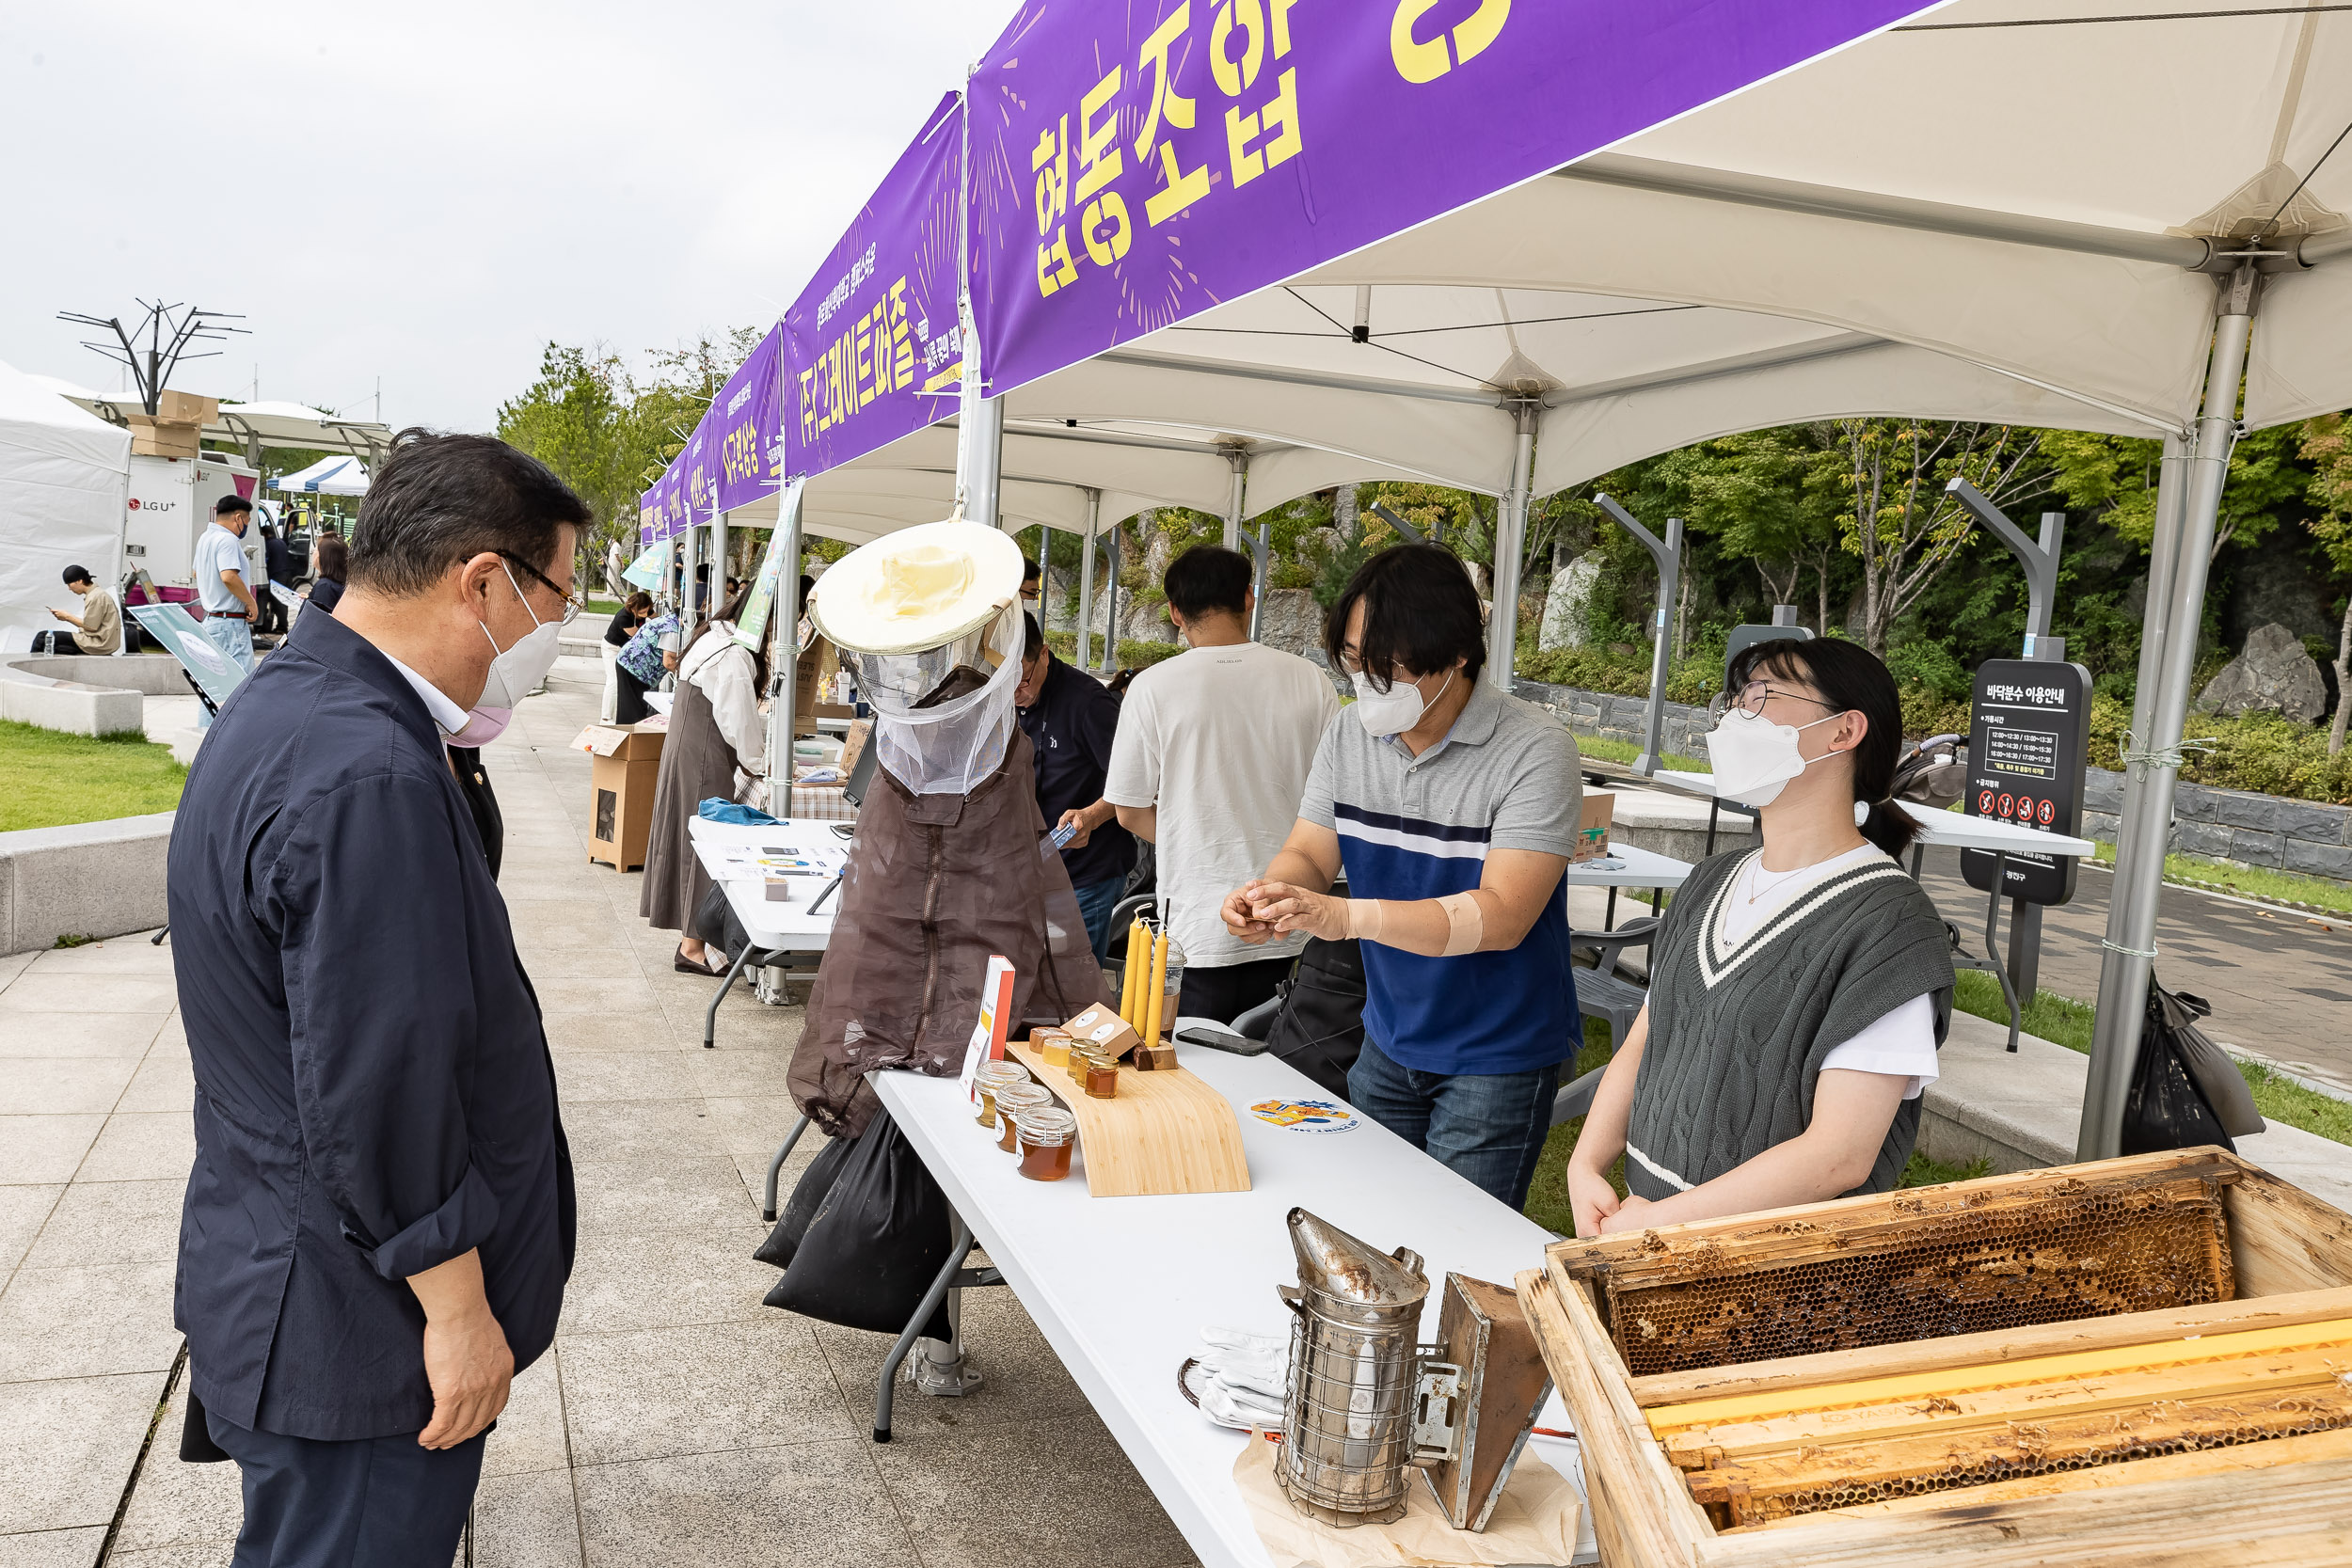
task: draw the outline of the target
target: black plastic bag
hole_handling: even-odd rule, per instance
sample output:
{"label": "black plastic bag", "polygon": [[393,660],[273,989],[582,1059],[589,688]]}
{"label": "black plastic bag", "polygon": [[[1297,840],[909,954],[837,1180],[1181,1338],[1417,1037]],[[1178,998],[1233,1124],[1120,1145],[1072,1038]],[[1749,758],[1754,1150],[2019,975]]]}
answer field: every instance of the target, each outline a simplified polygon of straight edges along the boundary
{"label": "black plastic bag", "polygon": [[2118,1151],[2125,1155],[2210,1146],[2236,1151],[2220,1116],[2199,1081],[2199,1062],[2175,1027],[2166,1005],[2172,998],[2152,980],[2142,1038],[2124,1108]]}
{"label": "black plastic bag", "polygon": [[1265,1034],[1268,1051],[1339,1099],[1347,1098],[1347,1072],[1359,1054],[1364,1037],[1362,1017],[1367,992],[1359,944],[1354,940],[1332,942],[1311,938],[1279,990],[1280,1006]]}
{"label": "black plastic bag", "polygon": [[[878,1110],[863,1134],[852,1144],[798,1240],[783,1276],[764,1298],[767,1305],[845,1326],[896,1335],[903,1331],[947,1259],[953,1238],[951,1211],[946,1197],[886,1110]],[[944,1301],[922,1333],[942,1340],[951,1338]],[[809,1188],[816,1166],[801,1184]]]}
{"label": "black plastic bag", "polygon": [[2200,996],[2168,991],[2152,981],[2150,1029],[2160,1021],[2174,1041],[2185,1068],[2227,1133],[2233,1136],[2252,1136],[2266,1131],[2266,1122],[2255,1104],[2250,1088],[2235,1062],[2197,1026],[2197,1021],[2212,1014],[2211,1003]]}
{"label": "black plastic bag", "polygon": [[802,1176],[787,1199],[771,1232],[754,1255],[755,1259],[781,1270],[788,1267],[815,1217],[821,1209],[850,1155],[858,1146],[853,1139],[827,1139],[826,1146]]}

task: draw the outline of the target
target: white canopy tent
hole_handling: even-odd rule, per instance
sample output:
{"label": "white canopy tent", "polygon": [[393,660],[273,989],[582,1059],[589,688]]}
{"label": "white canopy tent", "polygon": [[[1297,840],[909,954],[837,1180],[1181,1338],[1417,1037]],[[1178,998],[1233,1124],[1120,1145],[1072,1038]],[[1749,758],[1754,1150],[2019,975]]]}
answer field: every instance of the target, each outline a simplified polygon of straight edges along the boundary
{"label": "white canopy tent", "polygon": [[358,458],[350,456],[327,456],[298,471],[271,480],[271,487],[281,492],[348,497],[364,496],[368,487],[368,473]]}
{"label": "white canopy tent", "polygon": [[61,580],[66,566],[81,564],[111,592],[119,579],[130,453],[130,434],[70,404],[34,378],[0,363],[0,647],[18,652],[29,646],[33,633],[63,626],[46,612],[49,607],[72,609],[75,601]]}
{"label": "white canopy tent", "polygon": [[[998,521],[998,475],[1010,476],[1001,520],[1017,527],[1022,484],[1073,484],[1068,451],[1022,451],[1021,434],[1055,423],[1203,440],[1210,452],[1250,461],[1269,444],[1338,461],[1327,483],[1381,467],[1509,498],[1498,531],[1496,599],[1514,601],[1528,499],[1692,439],[1803,419],[1869,413],[1982,419],[2159,436],[2168,444],[2084,1155],[2111,1154],[2123,1079],[2136,1050],[2206,555],[2238,414],[2259,427],[2352,404],[2352,152],[2328,161],[2352,122],[2352,17],[2337,5],[2151,9],[2143,0],[2087,0],[2039,13],[2010,0],[1963,0],[1582,161],[992,400],[978,397],[980,366],[969,362],[958,488],[969,515]],[[934,473],[936,429],[869,455],[853,468]],[[1092,455],[1104,492],[1174,497]],[[1259,513],[1293,494],[1251,462],[1247,508]],[[884,526],[913,502],[902,493],[860,514]],[[1508,678],[1509,625],[1498,616],[1496,672]],[[1194,467],[1189,493],[1206,495],[1215,470]]]}
{"label": "white canopy tent", "polygon": [[[291,448],[360,456],[378,462],[389,451],[393,432],[382,422],[348,419],[284,400],[222,404],[218,417],[202,427],[200,438],[240,446],[249,465],[259,468],[264,450]],[[53,377],[35,377],[37,381],[108,422],[119,424],[144,407],[135,395],[99,393]]]}

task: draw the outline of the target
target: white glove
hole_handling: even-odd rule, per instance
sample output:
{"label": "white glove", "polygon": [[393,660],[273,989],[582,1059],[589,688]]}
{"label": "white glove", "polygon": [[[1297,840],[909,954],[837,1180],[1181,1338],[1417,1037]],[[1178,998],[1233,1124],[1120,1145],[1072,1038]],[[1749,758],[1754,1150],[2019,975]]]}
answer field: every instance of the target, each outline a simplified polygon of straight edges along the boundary
{"label": "white glove", "polygon": [[1203,1348],[1199,1358],[1215,1381],[1231,1389],[1247,1390],[1260,1398],[1274,1401],[1278,1409],[1286,1393],[1289,1350],[1289,1337],[1222,1327],[1209,1327],[1202,1330]]}
{"label": "white glove", "polygon": [[1284,1418],[1283,1401],[1268,1399],[1254,1390],[1229,1386],[1212,1374],[1196,1388],[1201,1411],[1220,1425],[1242,1430],[1281,1430]]}

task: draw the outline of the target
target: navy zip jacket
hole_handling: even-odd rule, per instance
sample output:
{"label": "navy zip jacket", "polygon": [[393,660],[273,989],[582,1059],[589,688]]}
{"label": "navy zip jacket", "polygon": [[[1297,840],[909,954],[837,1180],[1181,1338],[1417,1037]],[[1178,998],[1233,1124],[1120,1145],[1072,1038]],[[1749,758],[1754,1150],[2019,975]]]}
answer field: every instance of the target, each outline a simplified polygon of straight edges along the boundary
{"label": "navy zip jacket", "polygon": [[572,1177],[541,1020],[473,819],[424,704],[387,658],[331,615],[308,615],[228,702],[188,775],[168,850],[168,898],[179,999],[195,1073],[196,1157],[183,1209],[174,1317],[189,1342],[194,1392],[210,1412],[244,1428],[315,1439],[358,1439],[421,1432],[434,1405],[421,1354],[424,1316],[406,1278],[479,1247],[487,1297],[520,1370],[549,1346],[572,1260],[576,1214]]}

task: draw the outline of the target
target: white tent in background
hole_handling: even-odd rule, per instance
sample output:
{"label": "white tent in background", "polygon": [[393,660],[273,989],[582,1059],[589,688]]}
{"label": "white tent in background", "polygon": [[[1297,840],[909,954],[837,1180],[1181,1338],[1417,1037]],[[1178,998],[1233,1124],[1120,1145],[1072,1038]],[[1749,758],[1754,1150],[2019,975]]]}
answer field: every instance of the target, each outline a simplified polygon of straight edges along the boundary
{"label": "white tent in background", "polygon": [[367,471],[355,456],[329,456],[293,474],[282,476],[271,482],[271,487],[282,492],[350,497],[365,495],[368,484]]}
{"label": "white tent in background", "polygon": [[23,651],[35,632],[64,626],[46,613],[48,607],[71,608],[75,601],[61,580],[66,566],[81,564],[111,592],[120,574],[131,437],[129,433],[75,407],[32,378],[0,363],[0,649]]}

